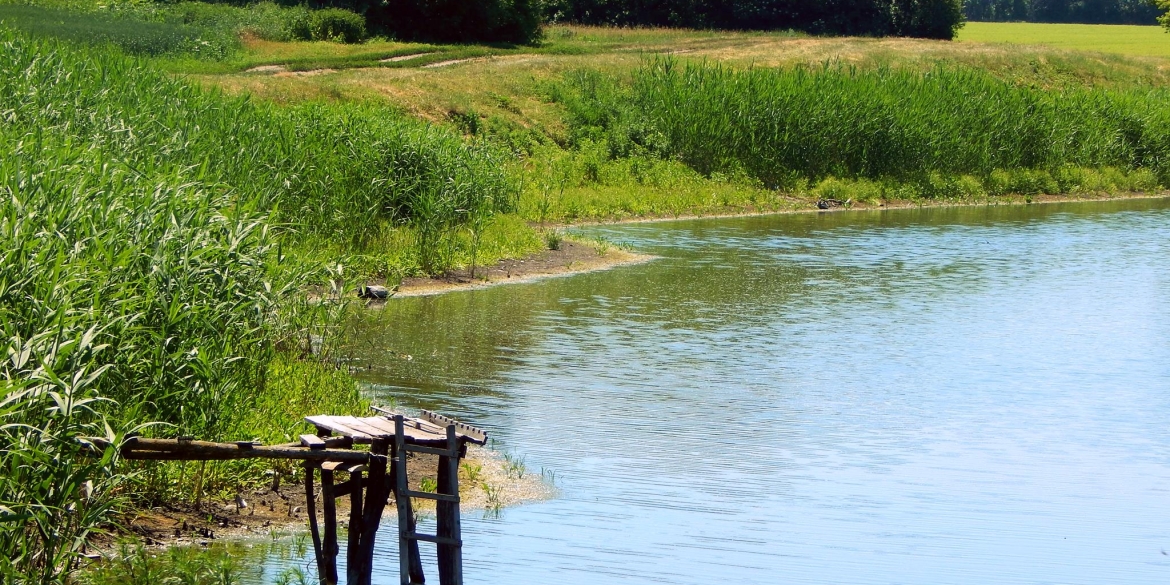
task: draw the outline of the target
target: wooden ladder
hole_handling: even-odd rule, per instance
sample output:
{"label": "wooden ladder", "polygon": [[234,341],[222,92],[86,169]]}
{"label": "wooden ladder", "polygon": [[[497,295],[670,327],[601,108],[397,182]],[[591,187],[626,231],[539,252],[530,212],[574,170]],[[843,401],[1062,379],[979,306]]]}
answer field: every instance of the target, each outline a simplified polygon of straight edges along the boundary
{"label": "wooden ladder", "polygon": [[[394,415],[395,434],[392,455],[392,472],[395,478],[395,497],[398,514],[398,524],[401,585],[420,585],[425,580],[418,548],[419,541],[437,544],[437,561],[440,585],[462,585],[462,544],[460,523],[458,473],[460,460],[464,454],[465,445],[457,438],[456,423],[446,425],[446,447],[442,449],[407,443],[403,415]],[[407,469],[408,453],[429,454],[439,456],[436,493],[410,490]],[[424,534],[417,532],[411,498],[436,500],[436,535]]]}

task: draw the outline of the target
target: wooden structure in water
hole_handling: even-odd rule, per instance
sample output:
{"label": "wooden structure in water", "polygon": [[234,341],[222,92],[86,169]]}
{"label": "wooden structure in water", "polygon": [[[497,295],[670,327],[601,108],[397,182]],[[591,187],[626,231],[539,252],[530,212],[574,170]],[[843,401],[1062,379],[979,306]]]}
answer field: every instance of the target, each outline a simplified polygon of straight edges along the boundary
{"label": "wooden structure in water", "polygon": [[[338,565],[339,554],[337,500],[348,497],[350,506],[346,558],[346,584],[370,585],[374,558],[374,545],[384,508],[392,496],[398,513],[398,542],[401,585],[423,584],[425,579],[419,551],[419,541],[437,544],[439,585],[462,585],[462,541],[460,523],[458,470],[469,443],[483,445],[488,435],[482,430],[426,410],[416,418],[376,408],[380,415],[366,418],[323,415],[305,417],[316,429],[316,434],[301,436],[298,443],[270,446],[257,445],[250,442],[213,443],[181,439],[130,439],[121,450],[126,459],[167,460],[216,460],[250,458],[290,459],[303,461],[305,472],[306,508],[321,585],[339,584]],[[407,461],[412,453],[438,456],[437,487],[435,493],[410,490]],[[436,500],[436,534],[418,533],[411,498]],[[315,475],[320,474],[322,521],[317,519]],[[354,449],[358,445],[369,445],[368,450]]]}

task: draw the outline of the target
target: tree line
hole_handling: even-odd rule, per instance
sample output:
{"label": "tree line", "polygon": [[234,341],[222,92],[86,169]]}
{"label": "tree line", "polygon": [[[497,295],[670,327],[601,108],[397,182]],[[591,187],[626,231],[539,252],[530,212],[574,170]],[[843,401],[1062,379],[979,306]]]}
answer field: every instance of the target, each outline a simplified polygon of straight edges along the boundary
{"label": "tree line", "polygon": [[966,0],[964,6],[965,18],[974,21],[1018,21],[1052,23],[1132,24],[1155,25],[1161,11],[1152,0]]}
{"label": "tree line", "polygon": [[378,0],[318,0],[317,4],[345,8],[364,15],[372,31],[387,33],[401,39],[446,42],[493,42],[527,44],[540,40],[542,23],[549,22],[620,26],[648,26],[735,30],[794,30],[815,34],[838,35],[896,36],[951,39],[963,21],[962,0],[395,0],[389,3]]}
{"label": "tree line", "polygon": [[961,0],[550,0],[547,9],[549,20],[588,24],[626,26],[663,26],[708,29],[751,30],[794,30],[817,34],[885,36],[900,36],[951,39],[963,21]]}

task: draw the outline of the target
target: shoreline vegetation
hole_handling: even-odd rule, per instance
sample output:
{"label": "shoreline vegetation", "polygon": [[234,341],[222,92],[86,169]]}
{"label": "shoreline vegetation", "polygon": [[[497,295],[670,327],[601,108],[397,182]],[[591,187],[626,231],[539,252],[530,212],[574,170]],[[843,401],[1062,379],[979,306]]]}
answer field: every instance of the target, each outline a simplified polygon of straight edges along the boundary
{"label": "shoreline vegetation", "polygon": [[854,209],[1040,202],[1165,194],[1170,177],[1170,60],[1049,48],[898,38],[825,37],[799,32],[758,32],[553,25],[531,44],[451,44],[450,39],[407,42],[372,36],[378,26],[351,13],[269,4],[46,2],[0,5],[0,257],[0,326],[6,346],[0,365],[0,577],[32,583],[88,582],[75,569],[98,534],[117,533],[120,514],[164,505],[220,502],[266,488],[273,473],[296,478],[292,466],[255,461],[197,464],[121,462],[114,447],[93,456],[92,437],[117,445],[129,435],[282,443],[303,432],[306,413],[364,414],[373,400],[334,353],[358,283],[398,284],[403,296],[564,274],[650,259],[609,243],[574,240],[565,225],[817,210],[817,203]]}
{"label": "shoreline vegetation", "polygon": [[[495,267],[496,273],[473,279],[463,270],[439,277],[425,277],[408,279],[400,284],[388,300],[474,290],[491,286],[529,283],[548,278],[570,276],[651,262],[658,257],[609,247],[604,253],[588,253],[583,260],[555,256],[543,258],[545,251],[518,259],[500,261]],[[813,201],[811,206],[781,210],[776,209],[723,212],[690,215],[645,217],[607,221],[591,221],[557,226],[564,229],[594,225],[614,225],[770,216],[794,214],[894,211],[904,209],[924,209],[1013,205],[1036,205],[1102,201],[1170,198],[1170,190],[1150,193],[1144,192],[1107,193],[1072,195],[1052,195],[987,197],[980,199],[941,201],[891,201],[870,205],[863,203],[826,209],[818,209]],[[369,281],[369,285],[386,285],[385,281]],[[524,261],[531,259],[539,259],[529,265]],[[370,305],[380,306],[383,302],[375,302]],[[589,246],[590,241],[578,245]]]}

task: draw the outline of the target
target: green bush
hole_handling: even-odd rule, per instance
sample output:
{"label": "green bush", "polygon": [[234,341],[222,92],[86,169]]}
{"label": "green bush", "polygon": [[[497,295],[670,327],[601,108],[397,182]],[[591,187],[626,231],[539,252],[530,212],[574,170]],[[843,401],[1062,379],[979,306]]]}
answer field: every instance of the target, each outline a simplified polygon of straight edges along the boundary
{"label": "green bush", "polygon": [[312,11],[309,20],[310,40],[330,41],[348,43],[358,43],[366,38],[366,29],[364,17],[350,11],[337,8],[326,8]]}

